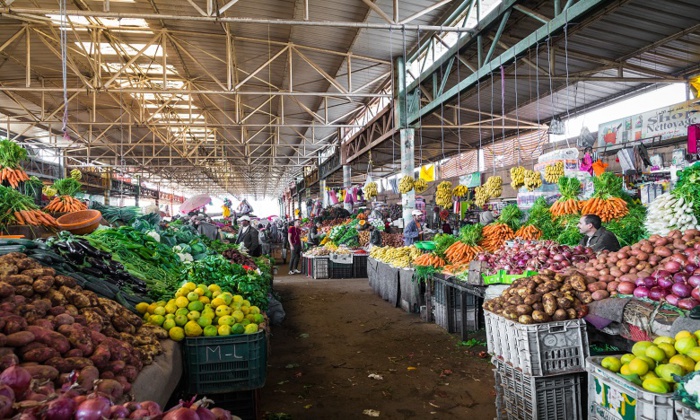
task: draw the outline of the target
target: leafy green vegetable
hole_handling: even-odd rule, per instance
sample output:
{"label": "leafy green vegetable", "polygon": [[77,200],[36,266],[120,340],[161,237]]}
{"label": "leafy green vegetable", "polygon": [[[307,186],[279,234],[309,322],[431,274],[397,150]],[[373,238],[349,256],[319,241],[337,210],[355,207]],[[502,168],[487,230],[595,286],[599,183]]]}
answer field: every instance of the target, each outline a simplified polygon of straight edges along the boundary
{"label": "leafy green vegetable", "polygon": [[15,223],[14,211],[35,210],[39,208],[34,202],[33,198],[25,195],[11,188],[5,187],[0,185],[0,225],[5,226]]}
{"label": "leafy green vegetable", "polygon": [[700,189],[700,163],[696,161],[696,163],[678,172],[678,180],[675,185],[675,188],[670,193],[676,197],[682,197],[687,201],[693,201],[693,211],[696,216],[700,216]]}
{"label": "leafy green vegetable", "polygon": [[483,226],[480,224],[474,224],[472,225],[466,225],[460,229],[460,241],[468,245],[473,246],[477,246],[482,236],[482,232]]}
{"label": "leafy green vegetable", "polygon": [[580,181],[576,178],[570,177],[560,177],[558,183],[559,189],[561,196],[560,201],[565,201],[569,199],[576,199],[581,189],[581,185]]}
{"label": "leafy green vegetable", "polygon": [[73,197],[81,191],[82,185],[80,182],[73,178],[66,178],[62,179],[55,180],[53,186],[57,191],[58,195],[64,195]]}
{"label": "leafy green vegetable", "polygon": [[635,204],[628,205],[629,213],[619,220],[612,220],[604,225],[607,229],[616,235],[621,246],[631,245],[647,237],[647,234],[644,223],[646,216],[646,210],[643,206]]}
{"label": "leafy green vegetable", "polygon": [[543,197],[539,197],[535,202],[533,206],[528,213],[528,218],[525,224],[528,225],[533,225],[542,231],[542,239],[554,239],[559,235],[561,228],[555,224],[552,218],[551,212],[549,211],[549,207]]}
{"label": "leafy green vegetable", "polygon": [[523,215],[521,211],[516,204],[511,204],[506,206],[502,209],[499,217],[495,223],[499,223],[508,225],[513,231],[517,230],[520,224],[520,221]]}
{"label": "leafy green vegetable", "polygon": [[431,266],[416,266],[414,269],[413,281],[420,283],[427,283],[431,282],[434,274],[438,272],[438,268]]}
{"label": "leafy green vegetable", "polygon": [[557,219],[557,222],[560,226],[560,232],[556,238],[557,242],[563,245],[574,246],[578,245],[583,237],[579,231],[578,226],[577,226],[580,219],[579,215],[568,215]]}
{"label": "leafy green vegetable", "polygon": [[436,248],[434,252],[443,259],[445,256],[445,251],[453,244],[458,240],[455,236],[447,234],[436,234],[433,240],[436,244]]}
{"label": "leafy green vegetable", "polygon": [[13,141],[4,139],[0,141],[0,167],[11,169],[18,169],[20,161],[26,160],[28,155],[25,149]]}
{"label": "leafy green vegetable", "polygon": [[119,207],[115,206],[103,205],[95,201],[91,201],[90,208],[98,210],[102,213],[102,217],[110,223],[113,224],[119,223],[126,224],[131,224],[140,215],[140,208],[135,206]]}
{"label": "leafy green vegetable", "polygon": [[611,197],[617,197],[629,200],[630,198],[628,194],[623,191],[623,178],[616,175],[610,172],[605,172],[598,176],[594,176],[592,179],[594,186],[594,192],[593,196],[603,199],[607,199]]}

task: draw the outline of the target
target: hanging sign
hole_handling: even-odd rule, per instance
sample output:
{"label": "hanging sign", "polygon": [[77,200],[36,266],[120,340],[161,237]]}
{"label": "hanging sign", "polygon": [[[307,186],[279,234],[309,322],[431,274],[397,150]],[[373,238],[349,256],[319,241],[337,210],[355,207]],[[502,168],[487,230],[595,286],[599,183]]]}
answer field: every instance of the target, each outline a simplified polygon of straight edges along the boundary
{"label": "hanging sign", "polygon": [[469,187],[467,188],[472,188],[476,187],[481,186],[481,172],[475,172],[470,174],[459,177],[459,184],[462,185]]}
{"label": "hanging sign", "polygon": [[638,114],[609,122],[599,125],[598,132],[598,146],[602,147],[655,137],[661,140],[686,137],[690,125],[700,123],[700,104],[693,104],[694,100]]}

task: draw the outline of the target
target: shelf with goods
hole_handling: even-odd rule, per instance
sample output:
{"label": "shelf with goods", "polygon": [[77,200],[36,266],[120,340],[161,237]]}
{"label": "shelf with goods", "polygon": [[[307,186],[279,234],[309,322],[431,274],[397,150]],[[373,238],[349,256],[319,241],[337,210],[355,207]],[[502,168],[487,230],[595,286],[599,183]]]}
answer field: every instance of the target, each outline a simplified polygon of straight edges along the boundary
{"label": "shelf with goods", "polygon": [[[14,386],[13,378],[33,378],[47,382],[29,393],[18,388],[14,395],[15,407],[9,406],[1,417],[17,414],[19,410],[42,415],[61,406],[73,413],[91,391],[93,379],[102,379],[97,389],[109,397],[89,403],[106,414],[127,410],[123,417],[140,408],[138,401],[154,400],[143,404],[138,418],[161,413],[184,371],[184,382],[192,392],[210,380],[201,370],[211,368],[202,364],[196,352],[223,345],[234,348],[239,358],[235,366],[218,366],[217,389],[223,384],[238,391],[252,391],[264,385],[269,324],[266,313],[272,276],[272,262],[264,257],[252,258],[240,252],[235,245],[212,241],[199,235],[189,226],[177,222],[163,228],[157,215],[136,216],[128,226],[104,227],[91,234],[73,235],[65,231],[44,240],[0,239],[0,249],[16,247],[0,257],[3,276],[0,283],[1,335],[5,351],[2,356],[0,382]],[[77,374],[77,383],[59,405],[41,395],[63,394],[72,380],[68,375],[74,369]],[[255,349],[245,354],[242,347],[255,345]]]}

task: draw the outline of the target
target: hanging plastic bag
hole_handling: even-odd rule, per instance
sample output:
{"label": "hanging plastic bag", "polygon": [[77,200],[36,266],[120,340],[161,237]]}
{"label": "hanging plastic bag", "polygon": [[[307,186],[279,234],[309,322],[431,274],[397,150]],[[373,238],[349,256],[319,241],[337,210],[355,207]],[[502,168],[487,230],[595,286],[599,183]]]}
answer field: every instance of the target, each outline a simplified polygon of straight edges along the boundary
{"label": "hanging plastic bag", "polygon": [[328,191],[329,200],[332,205],[338,204],[339,201],[335,191]]}
{"label": "hanging plastic bag", "polygon": [[592,164],[593,171],[596,176],[598,176],[605,172],[605,169],[609,166],[608,164],[601,161],[602,160],[597,160],[596,162]]}

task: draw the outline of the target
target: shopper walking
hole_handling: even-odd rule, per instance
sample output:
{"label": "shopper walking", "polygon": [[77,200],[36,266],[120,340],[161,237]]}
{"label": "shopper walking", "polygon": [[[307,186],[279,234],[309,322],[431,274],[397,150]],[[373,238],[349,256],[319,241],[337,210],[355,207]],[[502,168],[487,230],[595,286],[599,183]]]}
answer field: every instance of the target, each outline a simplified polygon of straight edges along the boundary
{"label": "shopper walking", "polygon": [[288,239],[291,251],[291,257],[289,267],[289,275],[298,274],[302,273],[297,269],[297,267],[300,261],[301,253],[301,237],[300,220],[296,219],[293,224],[288,231]]}

